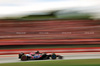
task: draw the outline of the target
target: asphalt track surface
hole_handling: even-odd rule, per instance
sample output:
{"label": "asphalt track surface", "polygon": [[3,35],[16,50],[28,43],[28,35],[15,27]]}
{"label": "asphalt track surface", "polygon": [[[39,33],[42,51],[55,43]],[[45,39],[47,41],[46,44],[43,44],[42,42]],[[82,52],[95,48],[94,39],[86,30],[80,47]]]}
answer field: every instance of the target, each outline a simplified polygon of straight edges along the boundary
{"label": "asphalt track surface", "polygon": [[[63,54],[59,53],[57,53],[63,56],[63,59],[61,60],[65,60],[78,59],[100,59],[100,52],[91,52],[87,53],[89,52],[86,52],[82,53],[61,53]],[[32,62],[45,61],[50,61],[52,59],[48,60],[34,60],[24,61],[20,61],[22,60],[18,59],[18,55],[0,55],[0,63],[9,63],[22,62]],[[58,59],[57,58],[57,60],[58,60]]]}

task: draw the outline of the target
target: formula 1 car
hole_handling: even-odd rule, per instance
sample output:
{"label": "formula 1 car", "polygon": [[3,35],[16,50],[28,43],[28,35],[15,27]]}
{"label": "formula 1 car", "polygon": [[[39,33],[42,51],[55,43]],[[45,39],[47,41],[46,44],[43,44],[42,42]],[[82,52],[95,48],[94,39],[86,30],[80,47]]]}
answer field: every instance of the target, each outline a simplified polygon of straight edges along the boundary
{"label": "formula 1 car", "polygon": [[57,58],[57,56],[60,60],[61,59],[64,57],[60,55],[56,55],[55,53],[50,54],[44,53],[40,53],[38,50],[37,52],[28,54],[24,54],[22,51],[19,55],[19,59],[21,59],[21,61],[32,60],[43,60],[50,59],[50,56],[52,60],[53,58],[53,60]]}

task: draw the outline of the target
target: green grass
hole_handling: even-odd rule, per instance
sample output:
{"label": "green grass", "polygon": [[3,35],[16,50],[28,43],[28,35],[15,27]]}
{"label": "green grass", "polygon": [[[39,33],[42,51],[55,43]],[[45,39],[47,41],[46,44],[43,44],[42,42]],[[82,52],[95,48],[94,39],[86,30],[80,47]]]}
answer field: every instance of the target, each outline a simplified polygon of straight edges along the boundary
{"label": "green grass", "polygon": [[56,18],[55,16],[45,15],[28,15],[30,16],[26,16],[19,19],[45,19]]}
{"label": "green grass", "polygon": [[29,62],[24,62],[18,63],[20,62],[16,63],[6,63],[0,64],[0,66],[100,66],[100,59],[86,59],[82,60],[59,60],[45,61],[41,61],[33,62],[35,61]]}

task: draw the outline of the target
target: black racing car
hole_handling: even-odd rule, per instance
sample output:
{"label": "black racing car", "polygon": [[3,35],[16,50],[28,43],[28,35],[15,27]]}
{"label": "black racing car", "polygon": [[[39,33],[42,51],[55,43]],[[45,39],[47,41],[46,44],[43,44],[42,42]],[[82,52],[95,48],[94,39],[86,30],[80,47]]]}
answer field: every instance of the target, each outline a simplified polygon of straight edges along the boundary
{"label": "black racing car", "polygon": [[23,60],[21,61],[32,60],[43,60],[50,59],[51,56],[51,59],[56,59],[58,57],[60,59],[62,59],[64,57],[60,55],[56,55],[55,53],[50,54],[44,53],[40,53],[38,50],[37,52],[28,54],[25,54],[21,52],[19,55],[19,59]]}

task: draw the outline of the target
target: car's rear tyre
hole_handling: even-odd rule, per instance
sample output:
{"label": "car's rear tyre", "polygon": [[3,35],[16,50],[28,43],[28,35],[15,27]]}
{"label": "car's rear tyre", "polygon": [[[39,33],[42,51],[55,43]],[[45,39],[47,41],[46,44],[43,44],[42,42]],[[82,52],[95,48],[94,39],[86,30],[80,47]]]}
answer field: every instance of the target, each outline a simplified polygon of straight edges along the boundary
{"label": "car's rear tyre", "polygon": [[28,60],[27,56],[23,55],[22,54],[21,61],[25,61]]}
{"label": "car's rear tyre", "polygon": [[56,54],[54,52],[51,56],[51,60],[52,58],[53,60],[57,58]]}
{"label": "car's rear tyre", "polygon": [[25,54],[22,52],[19,54],[19,58],[23,57],[21,56]]}

